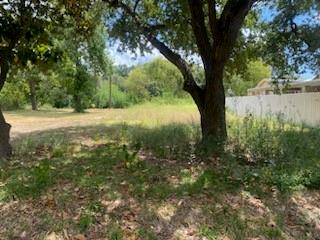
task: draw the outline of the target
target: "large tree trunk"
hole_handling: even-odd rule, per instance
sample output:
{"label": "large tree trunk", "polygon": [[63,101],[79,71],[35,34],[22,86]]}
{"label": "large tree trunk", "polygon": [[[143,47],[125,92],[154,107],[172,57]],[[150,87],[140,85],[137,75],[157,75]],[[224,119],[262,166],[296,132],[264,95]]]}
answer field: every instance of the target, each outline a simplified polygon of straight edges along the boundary
{"label": "large tree trunk", "polygon": [[225,96],[223,82],[223,69],[221,66],[220,68],[211,70],[206,72],[206,86],[204,90],[203,97],[203,105],[200,109],[202,134],[204,140],[212,140],[220,142],[224,142],[227,137],[225,103]]}
{"label": "large tree trunk", "polygon": [[209,55],[205,60],[205,77],[206,83],[204,88],[199,86],[195,81],[190,68],[186,62],[177,54],[173,52],[164,44],[155,38],[150,37],[149,40],[166,58],[177,66],[184,78],[184,90],[188,92],[191,95],[197,106],[201,116],[201,125],[203,141],[212,140],[222,142],[226,139],[227,136],[225,110],[225,96],[223,82],[223,74],[225,63],[219,60],[212,60]]}
{"label": "large tree trunk", "polygon": [[1,107],[0,110],[0,160],[4,158],[6,159],[10,157],[12,153],[12,148],[9,142],[10,142],[10,133],[11,125],[7,123],[6,122],[1,110]]}
{"label": "large tree trunk", "polygon": [[74,93],[73,98],[74,111],[77,113],[81,113],[85,110],[84,109],[82,105],[82,101],[80,95],[79,97],[79,93]]}
{"label": "large tree trunk", "polygon": [[[6,159],[10,157],[12,153],[12,148],[10,144],[10,133],[11,125],[7,123],[6,122],[1,110],[1,106],[0,108],[0,160],[4,158]],[[1,63],[0,68],[1,66],[0,73],[0,93],[2,89],[6,80],[7,74],[9,70],[9,65],[7,61],[3,59],[2,59]]]}
{"label": "large tree trunk", "polygon": [[30,94],[30,98],[32,109],[33,111],[37,111],[38,109],[37,99],[36,92],[36,84],[34,80],[30,80],[29,83]]}

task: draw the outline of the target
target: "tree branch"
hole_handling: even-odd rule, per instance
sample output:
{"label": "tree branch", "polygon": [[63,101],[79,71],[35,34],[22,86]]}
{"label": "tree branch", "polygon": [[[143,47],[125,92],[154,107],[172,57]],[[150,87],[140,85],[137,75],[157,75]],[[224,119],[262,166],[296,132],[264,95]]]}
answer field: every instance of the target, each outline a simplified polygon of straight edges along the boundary
{"label": "tree branch", "polygon": [[134,14],[136,12],[138,5],[141,0],[136,0],[133,10]]}
{"label": "tree branch", "polygon": [[192,73],[186,61],[182,59],[180,55],[174,52],[168,47],[163,43],[153,36],[148,36],[147,38],[153,46],[159,50],[161,54],[165,57],[179,69],[183,76],[184,80],[184,85],[183,89],[189,93],[190,93],[199,108],[199,111],[203,104],[203,96],[202,98],[203,89],[199,87],[197,83],[195,81]]}
{"label": "tree branch", "polygon": [[162,55],[173,64],[177,67],[183,76],[184,80],[184,85],[183,89],[189,93],[192,97],[196,103],[200,111],[202,111],[203,103],[204,99],[203,98],[203,88],[199,87],[194,78],[190,68],[187,63],[179,54],[172,51],[169,47],[159,40],[154,35],[153,26],[151,26],[141,22],[140,19],[134,11],[127,5],[120,1],[116,0],[103,0],[113,4],[109,6],[118,7],[122,9],[131,17],[132,17],[135,22],[140,29],[141,32],[154,47],[159,50]]}
{"label": "tree branch", "polygon": [[250,10],[255,2],[259,0],[229,0],[226,4],[223,10],[220,18],[218,21],[218,25],[219,37],[217,47],[218,45],[217,53],[219,61],[226,62],[229,57],[234,46],[238,35],[245,19]]}
{"label": "tree branch", "polygon": [[226,3],[221,15],[220,20],[220,22],[225,22],[228,18],[236,16],[246,11],[248,12],[254,3],[258,1],[259,0],[228,0],[228,2]]}
{"label": "tree branch", "polygon": [[1,105],[0,107],[0,125],[1,125],[5,123],[6,123],[4,116],[1,110]]}
{"label": "tree branch", "polygon": [[208,2],[208,7],[209,21],[210,29],[211,31],[212,39],[214,39],[216,30],[217,15],[216,8],[216,0],[207,0]]}
{"label": "tree branch", "polygon": [[212,47],[209,40],[208,33],[205,22],[205,18],[203,10],[203,0],[188,0],[190,12],[191,12],[191,16],[192,26],[197,45],[200,55],[203,61],[204,65],[211,64],[207,61],[210,61],[210,53],[212,49]]}

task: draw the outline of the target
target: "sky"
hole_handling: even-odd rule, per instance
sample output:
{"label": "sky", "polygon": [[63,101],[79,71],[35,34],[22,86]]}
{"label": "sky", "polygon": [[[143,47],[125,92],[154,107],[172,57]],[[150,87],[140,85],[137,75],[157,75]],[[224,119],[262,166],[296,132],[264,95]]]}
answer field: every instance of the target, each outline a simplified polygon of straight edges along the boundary
{"label": "sky", "polygon": [[141,64],[151,61],[154,59],[158,57],[162,57],[162,56],[157,49],[155,49],[151,52],[153,53],[147,53],[143,56],[140,54],[139,53],[135,54],[128,52],[120,52],[117,50],[118,46],[116,45],[114,45],[109,47],[109,53],[111,56],[116,66],[117,65],[125,65],[123,64],[130,66]]}

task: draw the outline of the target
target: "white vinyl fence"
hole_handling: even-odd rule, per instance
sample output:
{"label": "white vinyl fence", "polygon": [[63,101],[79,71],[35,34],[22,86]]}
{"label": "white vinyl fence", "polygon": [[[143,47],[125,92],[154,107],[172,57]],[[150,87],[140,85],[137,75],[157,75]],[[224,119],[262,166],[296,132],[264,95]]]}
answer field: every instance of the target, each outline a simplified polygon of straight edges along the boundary
{"label": "white vinyl fence", "polygon": [[270,116],[270,115],[275,117],[279,115],[286,120],[291,121],[297,123],[304,123],[311,126],[320,126],[320,93],[301,93],[297,94],[269,95],[254,96],[236,97],[228,97],[226,100],[226,104],[227,108],[236,113],[243,116],[248,114],[252,114],[261,117]]}

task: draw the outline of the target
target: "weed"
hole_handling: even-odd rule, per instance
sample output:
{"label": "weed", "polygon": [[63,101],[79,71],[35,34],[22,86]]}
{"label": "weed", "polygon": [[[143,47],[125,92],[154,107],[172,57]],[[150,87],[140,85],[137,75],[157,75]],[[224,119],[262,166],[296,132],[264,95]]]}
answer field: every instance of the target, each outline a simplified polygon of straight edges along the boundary
{"label": "weed", "polygon": [[81,215],[78,223],[78,226],[81,232],[86,232],[93,223],[94,225],[94,219],[92,215],[88,213],[86,213]]}
{"label": "weed", "polygon": [[152,151],[156,156],[160,158],[181,159],[185,160],[189,158],[192,153],[193,148],[192,145],[197,140],[195,139],[197,131],[196,130],[197,126],[190,126],[178,124],[171,124],[169,125],[155,128],[151,129],[141,129],[135,130],[131,132],[131,141],[133,145],[138,145],[142,146],[146,149]]}
{"label": "weed", "polygon": [[8,191],[8,195],[13,195],[20,198],[23,198],[31,196],[34,197],[38,197],[41,193],[47,189],[55,183],[55,179],[51,168],[48,160],[43,160],[30,169],[28,172],[22,171],[16,173],[16,174],[11,176],[8,180],[6,187]]}
{"label": "weed", "polygon": [[123,238],[123,232],[120,226],[116,223],[112,223],[107,226],[106,236],[108,240],[122,240]]}
{"label": "weed", "polygon": [[143,228],[139,228],[138,231],[138,235],[141,239],[148,240],[156,240],[158,239],[154,233],[153,232]]}
{"label": "weed", "polygon": [[145,162],[144,162],[140,159],[138,155],[139,151],[139,148],[133,152],[129,151],[126,145],[123,145],[121,156],[121,158],[125,163],[126,168],[133,171],[138,170],[142,170],[144,167],[145,169]]}
{"label": "weed", "polygon": [[217,230],[213,228],[206,226],[202,226],[199,230],[199,235],[202,237],[204,237],[209,240],[218,240],[219,238],[219,234]]}

